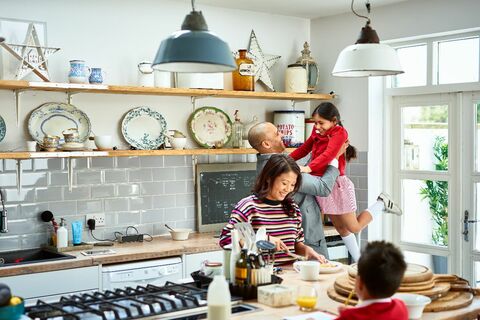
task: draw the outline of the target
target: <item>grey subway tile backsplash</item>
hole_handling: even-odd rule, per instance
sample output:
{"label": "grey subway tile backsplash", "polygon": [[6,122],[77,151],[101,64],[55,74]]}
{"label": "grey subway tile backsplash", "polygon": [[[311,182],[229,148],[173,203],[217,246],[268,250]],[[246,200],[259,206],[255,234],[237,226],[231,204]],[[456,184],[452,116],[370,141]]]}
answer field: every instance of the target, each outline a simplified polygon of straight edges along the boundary
{"label": "grey subway tile backsplash", "polygon": [[[123,233],[129,225],[135,226],[140,232],[155,235],[166,234],[165,222],[176,228],[196,228],[195,188],[191,156],[155,156],[147,157],[92,158],[91,168],[87,168],[87,159],[74,159],[74,169],[73,190],[69,192],[67,177],[67,159],[40,159],[22,161],[24,186],[18,194],[16,186],[16,161],[10,160],[0,161],[0,185],[7,188],[9,217],[11,222],[10,233],[0,234],[0,251],[40,247],[48,242],[50,223],[42,222],[39,218],[40,213],[46,210],[51,210],[57,221],[65,216],[71,232],[70,222],[78,220],[85,222],[85,213],[105,213],[106,225],[102,227],[97,227],[94,234],[97,239],[113,239],[115,231]],[[366,152],[359,152],[358,159],[348,165],[349,177],[355,182],[359,212],[366,208],[368,183]],[[227,162],[245,157],[203,156],[204,162]],[[84,241],[95,241],[87,230],[83,231]],[[362,231],[361,240],[366,239],[367,231]]]}
{"label": "grey subway tile backsplash", "polygon": [[124,168],[119,170],[105,170],[104,173],[104,177],[105,183],[116,183],[127,182],[127,172]]}
{"label": "grey subway tile backsplash", "polygon": [[[172,170],[172,168],[152,168],[152,176],[154,181],[169,180],[174,180],[175,178],[175,170]],[[187,169],[185,168],[181,167],[183,168],[181,169]]]}

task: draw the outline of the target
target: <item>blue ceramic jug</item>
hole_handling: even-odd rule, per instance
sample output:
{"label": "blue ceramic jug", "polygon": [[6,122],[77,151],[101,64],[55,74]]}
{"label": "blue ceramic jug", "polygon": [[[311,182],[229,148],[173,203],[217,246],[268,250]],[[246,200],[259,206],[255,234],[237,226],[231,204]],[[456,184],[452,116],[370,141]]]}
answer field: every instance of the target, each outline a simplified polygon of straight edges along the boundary
{"label": "blue ceramic jug", "polygon": [[101,68],[91,68],[91,71],[89,79],[89,83],[92,84],[99,84],[103,83],[103,79],[102,70]]}

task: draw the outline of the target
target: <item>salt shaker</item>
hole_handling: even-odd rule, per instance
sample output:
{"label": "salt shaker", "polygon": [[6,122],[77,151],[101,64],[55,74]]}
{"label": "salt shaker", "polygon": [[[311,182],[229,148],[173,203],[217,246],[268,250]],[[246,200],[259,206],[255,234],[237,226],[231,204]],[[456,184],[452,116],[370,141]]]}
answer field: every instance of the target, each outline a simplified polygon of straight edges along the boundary
{"label": "salt shaker", "polygon": [[142,62],[138,64],[138,85],[144,87],[153,87],[154,85],[154,75],[152,65],[150,62]]}

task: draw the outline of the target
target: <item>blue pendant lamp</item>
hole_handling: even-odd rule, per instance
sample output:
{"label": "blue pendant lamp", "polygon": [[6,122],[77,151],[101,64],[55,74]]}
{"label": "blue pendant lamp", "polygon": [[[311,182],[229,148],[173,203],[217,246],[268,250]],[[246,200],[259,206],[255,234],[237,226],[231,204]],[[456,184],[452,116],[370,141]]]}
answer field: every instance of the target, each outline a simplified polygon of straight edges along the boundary
{"label": "blue pendant lamp", "polygon": [[236,65],[231,51],[227,43],[208,30],[208,27],[201,11],[195,11],[194,0],[192,0],[192,11],[185,17],[180,31],[175,32],[166,39],[162,41],[156,55],[152,65],[154,69],[172,72],[193,72],[202,73],[229,72],[236,69]]}
{"label": "blue pendant lamp", "polygon": [[[351,0],[351,8],[352,12],[359,17],[367,19],[367,23],[362,29],[359,37],[354,45],[351,45],[342,50],[338,57],[332,73],[333,76],[342,77],[362,77],[377,76],[396,75],[404,72],[401,66],[395,49],[385,44],[381,44],[378,36],[375,30],[370,27],[370,18],[357,14],[354,10],[353,6],[354,0]],[[367,12],[370,13],[370,3],[366,2]]]}

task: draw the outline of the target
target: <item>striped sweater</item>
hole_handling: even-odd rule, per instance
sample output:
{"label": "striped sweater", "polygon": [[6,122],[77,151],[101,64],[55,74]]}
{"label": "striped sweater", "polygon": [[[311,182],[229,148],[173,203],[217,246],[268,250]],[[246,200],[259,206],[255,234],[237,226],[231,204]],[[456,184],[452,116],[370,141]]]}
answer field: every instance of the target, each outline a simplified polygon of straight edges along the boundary
{"label": "striped sweater", "polygon": [[[250,195],[237,203],[231,214],[230,219],[222,231],[220,239],[220,246],[223,247],[231,243],[231,236],[230,232],[238,222],[250,222],[254,230],[256,231],[263,226],[265,227],[268,235],[281,239],[291,252],[295,252],[295,243],[300,242],[304,242],[301,213],[297,205],[294,204],[296,214],[290,218],[286,213],[280,201],[262,200],[255,195]],[[282,252],[275,254],[275,265],[285,264],[294,262],[295,259]]]}

